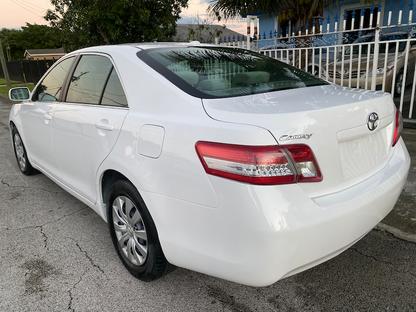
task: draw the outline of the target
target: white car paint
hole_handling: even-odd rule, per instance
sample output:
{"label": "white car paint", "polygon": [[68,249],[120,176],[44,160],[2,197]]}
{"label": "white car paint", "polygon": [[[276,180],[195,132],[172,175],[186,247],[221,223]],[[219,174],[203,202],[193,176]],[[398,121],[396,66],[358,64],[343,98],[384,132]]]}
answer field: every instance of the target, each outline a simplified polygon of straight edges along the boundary
{"label": "white car paint", "polygon": [[[159,45],[137,45],[90,47],[74,53],[100,53],[110,57],[117,70],[128,100],[129,108],[94,107],[90,105],[63,103],[40,104],[29,101],[14,105],[9,118],[20,132],[32,165],[89,206],[107,221],[107,213],[103,198],[102,177],[109,170],[121,173],[136,187],[147,206],[156,225],[161,246],[168,261],[175,265],[240,283],[255,286],[269,285],[280,279],[305,270],[335,256],[355,243],[374,227],[393,207],[404,185],[410,165],[410,159],[402,139],[392,148],[391,143],[394,129],[395,109],[391,98],[384,93],[354,90],[333,85],[296,89],[222,99],[200,99],[185,93],[138,58],[135,54],[141,49],[153,49]],[[257,146],[271,146],[300,143],[309,145],[315,154],[324,177],[322,182],[279,185],[251,185],[207,174],[195,150],[195,144],[201,141]],[[382,119],[376,132],[368,132],[366,116],[376,110]],[[313,134],[294,141],[278,141],[282,135]],[[374,149],[367,150],[373,143]]]}
{"label": "white car paint", "polygon": [[[205,110],[213,119],[229,122],[258,125],[263,127],[271,132],[280,145],[299,143],[304,143],[310,146],[319,160],[320,167],[325,172],[323,181],[319,183],[306,183],[298,185],[312,198],[341,191],[358,183],[369,177],[386,165],[392,154],[391,143],[395,108],[392,104],[391,97],[388,93],[366,91],[342,87],[335,85],[306,88],[301,92],[297,89],[279,91],[231,99],[215,99],[203,100]],[[366,118],[372,111],[377,111],[380,119],[380,124],[376,131],[370,133],[366,124]],[[279,141],[282,135],[292,135],[295,134],[313,134],[308,139],[285,141]]]}
{"label": "white car paint", "polygon": [[[43,169],[57,178],[61,178],[59,166],[54,152],[54,148],[52,143],[51,120],[58,103],[56,102],[40,102],[32,102],[25,105],[20,105],[14,106],[15,113],[19,119],[18,123],[19,123],[23,138],[26,143],[26,148],[31,151],[31,162],[42,164]],[[43,138],[40,141],[39,138]]]}
{"label": "white car paint", "polygon": [[81,105],[74,103],[61,103],[55,111],[53,116],[52,125],[52,139],[55,155],[58,161],[63,181],[92,203],[96,202],[97,196],[95,180],[97,169],[110,152],[115,144],[120,133],[120,129],[129,110],[125,109],[106,107],[95,107],[92,105]]}

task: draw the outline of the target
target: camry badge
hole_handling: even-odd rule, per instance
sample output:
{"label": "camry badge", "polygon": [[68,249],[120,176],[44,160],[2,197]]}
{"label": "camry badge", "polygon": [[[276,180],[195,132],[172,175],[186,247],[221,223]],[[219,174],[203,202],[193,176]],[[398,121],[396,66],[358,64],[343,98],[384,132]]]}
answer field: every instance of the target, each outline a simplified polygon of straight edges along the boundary
{"label": "camry badge", "polygon": [[374,131],[378,126],[379,122],[379,117],[377,113],[374,112],[370,114],[369,115],[367,119],[367,124],[368,128],[370,131]]}
{"label": "camry badge", "polygon": [[293,140],[304,139],[308,139],[313,135],[311,134],[299,134],[295,135],[282,135],[279,139],[279,141],[286,141]]}

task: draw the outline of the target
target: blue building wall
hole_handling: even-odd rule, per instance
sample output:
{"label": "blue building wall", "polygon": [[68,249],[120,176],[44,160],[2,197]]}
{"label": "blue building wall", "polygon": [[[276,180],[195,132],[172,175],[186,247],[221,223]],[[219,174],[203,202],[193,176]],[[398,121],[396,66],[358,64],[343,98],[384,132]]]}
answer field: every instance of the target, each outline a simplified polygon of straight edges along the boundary
{"label": "blue building wall", "polygon": [[267,16],[260,16],[259,19],[259,33],[261,36],[262,39],[263,37],[264,32],[266,32],[268,36],[270,31],[274,32],[275,28],[276,28],[275,21],[275,17]]}
{"label": "blue building wall", "polygon": [[[397,0],[392,1],[380,1],[382,14],[381,17],[381,26],[387,26],[388,20],[389,11],[391,10],[392,14],[391,21],[391,25],[396,25],[398,21],[399,12],[402,7],[402,17],[401,24],[407,24],[409,21],[409,15],[410,7],[416,9],[413,5],[413,1],[409,0],[405,1]],[[359,1],[340,1],[338,5],[334,5],[326,8],[324,11],[324,17],[326,18],[330,17],[333,21],[336,15],[339,17],[339,21],[342,22],[345,8],[351,9],[361,9],[363,6],[367,8],[372,6]],[[356,12],[356,18],[360,18],[360,13],[362,13],[358,10]],[[416,21],[416,13],[414,11],[412,21]],[[373,6],[377,7],[378,3]]]}
{"label": "blue building wall", "polygon": [[[324,34],[326,31],[328,16],[330,20],[330,31],[335,31],[335,18],[338,17],[338,29],[342,29],[344,12],[347,10],[357,9],[355,18],[359,20],[361,14],[360,9],[364,6],[367,8],[372,6],[367,4],[362,1],[350,0],[343,0],[338,3],[328,7],[324,11]],[[411,7],[416,11],[416,6],[413,6],[413,1],[409,0],[403,1],[399,0],[389,1],[384,0],[380,1],[381,7],[381,26],[387,26],[389,11],[391,10],[392,14],[391,21],[391,25],[397,25],[400,9],[403,8],[401,25],[409,23],[409,12]],[[270,36],[270,31],[274,32],[277,31],[277,35],[280,36],[280,29],[275,29],[275,17],[271,17],[266,15],[261,15],[259,18],[259,34],[263,40],[265,34],[268,39]],[[412,20],[416,23],[416,13],[414,10]]]}

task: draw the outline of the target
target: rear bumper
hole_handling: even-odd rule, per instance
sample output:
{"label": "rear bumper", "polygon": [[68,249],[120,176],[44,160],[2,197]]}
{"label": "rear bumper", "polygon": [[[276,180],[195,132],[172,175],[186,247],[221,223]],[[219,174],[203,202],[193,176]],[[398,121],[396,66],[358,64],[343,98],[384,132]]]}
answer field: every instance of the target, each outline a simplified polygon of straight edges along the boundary
{"label": "rear bumper", "polygon": [[236,282],[253,286],[267,286],[281,279],[312,267],[339,254],[361,238],[388,214],[394,206],[406,180],[410,164],[410,158],[402,138],[396,146],[392,157],[383,169],[358,185],[338,193],[313,199],[309,198],[296,184],[279,186],[255,186],[210,176],[211,182],[218,196],[219,204],[218,208],[211,208],[152,193],[141,192],[154,218],[165,255],[172,264]]}

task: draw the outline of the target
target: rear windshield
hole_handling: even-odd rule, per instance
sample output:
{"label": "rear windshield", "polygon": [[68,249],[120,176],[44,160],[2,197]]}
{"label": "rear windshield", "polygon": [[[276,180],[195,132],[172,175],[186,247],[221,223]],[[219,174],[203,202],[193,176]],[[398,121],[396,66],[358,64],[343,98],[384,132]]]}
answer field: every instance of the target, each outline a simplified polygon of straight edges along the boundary
{"label": "rear windshield", "polygon": [[268,92],[281,90],[323,85],[329,84],[327,82],[289,65],[262,55],[245,50],[219,47],[185,47],[187,48],[154,49],[137,52],[138,57],[184,91],[193,96],[204,98],[220,98]]}

